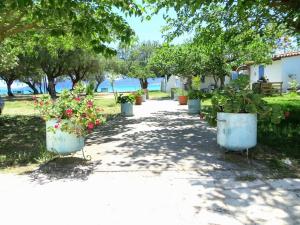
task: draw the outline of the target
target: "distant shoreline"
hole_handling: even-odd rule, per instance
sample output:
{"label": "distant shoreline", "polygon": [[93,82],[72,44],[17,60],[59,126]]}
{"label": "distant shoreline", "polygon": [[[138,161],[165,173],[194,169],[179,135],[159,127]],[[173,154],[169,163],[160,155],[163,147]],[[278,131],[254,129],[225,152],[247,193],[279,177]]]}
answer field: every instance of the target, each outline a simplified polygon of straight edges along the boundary
{"label": "distant shoreline", "polygon": [[[128,78],[124,79],[116,80],[115,85],[115,91],[119,93],[133,92],[138,90],[142,88],[141,87],[138,79],[131,78]],[[161,90],[161,84],[162,78],[149,78],[148,81],[149,82],[148,86],[148,90],[152,91],[156,91]],[[13,87],[12,90],[14,94],[19,95],[33,95],[32,91],[29,87],[24,85],[23,87]],[[105,80],[98,88],[98,93],[113,93],[112,90],[111,86],[108,80]],[[71,81],[67,80],[62,82],[58,82],[56,86],[56,89],[58,93],[65,89],[71,89],[72,85]],[[0,88],[0,95],[7,95],[7,88],[1,87]],[[105,91],[100,91],[104,89],[108,89]]]}

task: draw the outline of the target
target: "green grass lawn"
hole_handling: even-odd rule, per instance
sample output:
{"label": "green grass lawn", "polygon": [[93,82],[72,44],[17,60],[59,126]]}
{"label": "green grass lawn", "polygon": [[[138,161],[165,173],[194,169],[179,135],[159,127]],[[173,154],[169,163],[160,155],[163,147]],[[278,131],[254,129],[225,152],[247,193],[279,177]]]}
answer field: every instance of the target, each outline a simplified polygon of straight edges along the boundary
{"label": "green grass lawn", "polygon": [[170,97],[169,93],[167,93],[159,91],[149,91],[149,98],[153,100],[159,100],[166,99],[170,99]]}
{"label": "green grass lawn", "polygon": [[272,97],[265,97],[264,99],[271,105],[277,105],[281,107],[284,112],[288,112],[287,116],[280,124],[274,125],[269,123],[265,124],[263,123],[259,125],[259,132],[258,134],[259,142],[267,145],[271,147],[277,152],[281,153],[287,156],[294,157],[292,158],[300,159],[300,95],[287,94],[282,96]]}

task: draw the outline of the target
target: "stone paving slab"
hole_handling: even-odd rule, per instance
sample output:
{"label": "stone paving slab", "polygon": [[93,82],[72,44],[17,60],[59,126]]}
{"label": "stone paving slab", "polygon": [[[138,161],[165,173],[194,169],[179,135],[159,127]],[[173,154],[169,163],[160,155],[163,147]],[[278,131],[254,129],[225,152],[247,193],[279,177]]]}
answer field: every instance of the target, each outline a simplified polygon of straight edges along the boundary
{"label": "stone paving slab", "polygon": [[[196,116],[187,115],[187,106],[179,106],[175,101],[148,101],[144,105],[135,107],[135,116],[131,118],[122,118],[112,121],[89,137],[85,150],[86,154],[92,156],[92,161],[87,163],[67,164],[54,162],[44,165],[32,174],[20,176],[0,174],[0,220],[3,225],[41,225],[55,224],[122,225],[234,225],[270,224],[271,225],[300,224],[300,198],[299,179],[265,180],[259,170],[261,165],[252,165],[247,160],[243,161],[231,162],[225,160],[226,156],[222,150],[216,145],[216,130],[208,126]],[[239,177],[248,175],[258,177],[252,181],[238,181]],[[73,159],[77,159],[83,156],[79,154]]]}

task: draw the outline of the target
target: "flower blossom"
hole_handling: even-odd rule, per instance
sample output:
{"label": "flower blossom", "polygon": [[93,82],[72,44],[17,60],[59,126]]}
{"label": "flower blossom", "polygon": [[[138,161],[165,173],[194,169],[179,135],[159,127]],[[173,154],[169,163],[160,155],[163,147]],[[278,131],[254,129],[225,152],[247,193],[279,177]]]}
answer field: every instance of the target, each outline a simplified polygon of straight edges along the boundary
{"label": "flower blossom", "polygon": [[82,101],[81,100],[80,97],[75,97],[77,98],[73,98],[78,102]]}
{"label": "flower blossom", "polygon": [[89,108],[93,107],[93,103],[90,99],[87,103],[87,107]]}
{"label": "flower blossom", "polygon": [[87,126],[89,130],[90,130],[94,129],[94,124],[91,122],[89,122]]}
{"label": "flower blossom", "polygon": [[67,116],[70,117],[72,116],[73,112],[73,110],[71,109],[67,109],[66,112]]}
{"label": "flower blossom", "polygon": [[96,119],[95,124],[96,125],[100,125],[101,123],[100,119]]}

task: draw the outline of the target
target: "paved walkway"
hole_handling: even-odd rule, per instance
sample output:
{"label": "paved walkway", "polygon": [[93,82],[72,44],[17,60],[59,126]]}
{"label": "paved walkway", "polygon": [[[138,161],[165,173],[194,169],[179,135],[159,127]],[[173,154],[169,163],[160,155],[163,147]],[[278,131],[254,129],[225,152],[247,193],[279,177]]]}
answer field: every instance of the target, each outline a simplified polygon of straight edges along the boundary
{"label": "paved walkway", "polygon": [[[208,127],[196,116],[188,116],[186,106],[179,106],[173,101],[148,101],[144,105],[135,107],[135,116],[130,118],[121,118],[111,121],[88,139],[85,151],[93,160],[87,163],[81,159],[80,153],[72,158],[63,158],[47,164],[31,174],[19,176],[9,175],[0,175],[0,218],[1,224],[50,224],[141,225],[161,225],[240,224],[300,224],[300,179],[265,180],[266,167],[247,159],[246,156],[226,154],[216,145],[216,130]],[[255,178],[253,181],[238,181]]]}

